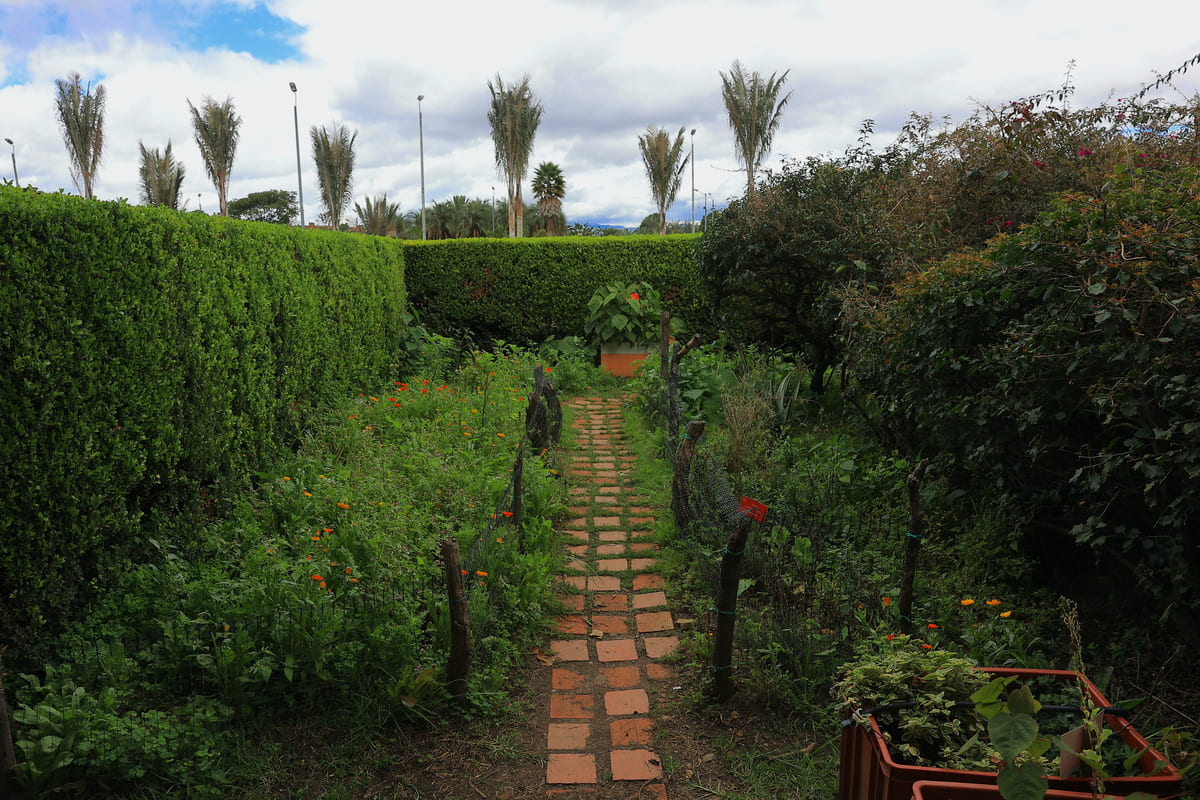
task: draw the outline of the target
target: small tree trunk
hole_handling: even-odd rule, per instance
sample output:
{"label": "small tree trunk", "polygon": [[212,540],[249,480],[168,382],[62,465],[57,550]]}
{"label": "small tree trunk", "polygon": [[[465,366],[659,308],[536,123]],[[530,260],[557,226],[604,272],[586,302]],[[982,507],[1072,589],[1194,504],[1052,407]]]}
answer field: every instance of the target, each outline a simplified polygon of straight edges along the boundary
{"label": "small tree trunk", "polygon": [[751,523],[750,517],[742,517],[727,543],[721,564],[719,591],[715,610],[717,614],[711,669],[713,673],[712,693],[719,702],[726,702],[734,691],[731,678],[733,638],[736,616],[736,608],[741,565]]}
{"label": "small tree trunk", "polygon": [[909,635],[913,633],[912,611],[914,582],[924,529],[924,513],[920,500],[920,487],[930,459],[922,460],[916,468],[908,477],[906,482],[908,493],[910,513],[910,530],[906,535],[905,554],[902,572],[899,605],[900,629],[902,633]]}
{"label": "small tree trunk", "polygon": [[446,666],[447,686],[452,698],[461,705],[466,705],[468,701],[467,690],[472,650],[470,636],[469,617],[462,578],[461,561],[458,542],[451,538],[442,541],[441,545],[450,611],[450,650]]}

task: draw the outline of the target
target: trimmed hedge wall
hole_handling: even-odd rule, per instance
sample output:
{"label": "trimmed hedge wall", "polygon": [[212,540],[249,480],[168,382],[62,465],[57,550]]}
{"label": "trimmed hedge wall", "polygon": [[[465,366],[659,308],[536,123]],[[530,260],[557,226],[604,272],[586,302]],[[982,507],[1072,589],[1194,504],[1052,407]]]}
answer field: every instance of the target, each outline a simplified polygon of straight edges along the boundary
{"label": "trimmed hedge wall", "polygon": [[615,281],[646,280],[662,294],[665,308],[693,326],[707,316],[708,300],[696,275],[693,256],[700,234],[662,236],[596,237],[564,237],[521,239],[465,239],[406,243],[406,279],[411,303],[423,325],[439,333],[526,344],[536,344],[550,337],[583,336],[588,301],[597,288]]}
{"label": "trimmed hedge wall", "polygon": [[0,404],[4,432],[0,465],[0,527],[6,534],[0,578],[0,635],[63,618],[111,570],[146,540],[148,515],[194,507],[219,484],[240,485],[281,449],[295,445],[312,410],[393,376],[405,333],[403,247],[384,238],[311,231],[3,187],[0,194]]}

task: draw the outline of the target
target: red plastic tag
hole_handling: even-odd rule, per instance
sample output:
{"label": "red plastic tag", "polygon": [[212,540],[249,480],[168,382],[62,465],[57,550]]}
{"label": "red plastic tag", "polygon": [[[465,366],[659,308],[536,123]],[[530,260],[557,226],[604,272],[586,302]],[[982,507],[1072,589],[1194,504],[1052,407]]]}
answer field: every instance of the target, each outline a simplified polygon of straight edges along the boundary
{"label": "red plastic tag", "polygon": [[743,496],[740,503],[739,510],[749,518],[760,523],[764,521],[769,507],[760,502],[745,496]]}

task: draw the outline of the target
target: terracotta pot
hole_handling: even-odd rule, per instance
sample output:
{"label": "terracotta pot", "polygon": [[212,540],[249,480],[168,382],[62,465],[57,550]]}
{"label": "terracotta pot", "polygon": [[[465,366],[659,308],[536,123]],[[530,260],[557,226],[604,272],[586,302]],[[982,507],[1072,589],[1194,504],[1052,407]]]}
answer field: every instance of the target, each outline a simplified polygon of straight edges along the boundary
{"label": "terracotta pot", "polygon": [[647,359],[650,349],[648,345],[618,344],[606,344],[600,346],[600,362],[601,368],[618,377],[634,377],[641,365]]}
{"label": "terracotta pot", "polygon": [[[867,725],[852,724],[842,728],[839,781],[839,800],[912,800],[914,785],[920,781],[995,787],[997,773],[910,765],[894,761],[876,719],[872,715]],[[1105,713],[1104,725],[1112,729],[1132,750],[1143,752],[1137,763],[1143,774],[1105,780],[1106,790],[1118,796],[1144,791],[1163,797],[1177,796],[1182,790],[1182,776],[1123,718]],[[1072,683],[1081,677],[1073,671],[996,668],[986,667],[984,671],[993,676],[1016,676],[1022,679],[1049,677]],[[1050,790],[1082,793],[1090,798],[1088,778],[1047,778]],[[1107,708],[1113,706],[1088,679],[1083,678],[1083,685],[1095,706]],[[994,795],[962,795],[968,797],[999,797],[998,793]],[[936,795],[941,800],[949,800],[948,795]]]}

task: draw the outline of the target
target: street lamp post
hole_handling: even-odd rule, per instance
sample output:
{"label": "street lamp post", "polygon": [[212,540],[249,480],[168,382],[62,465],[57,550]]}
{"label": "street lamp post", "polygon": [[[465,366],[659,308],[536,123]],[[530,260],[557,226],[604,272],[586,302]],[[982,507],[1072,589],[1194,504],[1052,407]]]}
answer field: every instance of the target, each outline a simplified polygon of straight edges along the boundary
{"label": "street lamp post", "polygon": [[15,156],[15,145],[12,139],[7,137],[3,140],[8,143],[12,149],[12,161],[14,177],[14,183],[19,189],[19,179],[17,171],[17,166]]}
{"label": "street lamp post", "polygon": [[696,233],[696,128],[692,128],[691,133],[691,156],[687,157],[691,164],[691,233]]}
{"label": "street lamp post", "polygon": [[421,103],[423,100],[423,95],[418,95],[419,144],[420,152],[420,170],[421,192],[421,212],[422,240],[426,240],[427,236],[425,210],[425,185],[424,170],[423,147],[423,117],[421,107]]}
{"label": "street lamp post", "polygon": [[301,227],[305,227],[304,206],[302,183],[300,144],[298,128],[298,96],[296,82],[290,82],[289,84],[294,96],[294,119],[296,150],[299,207]]}

